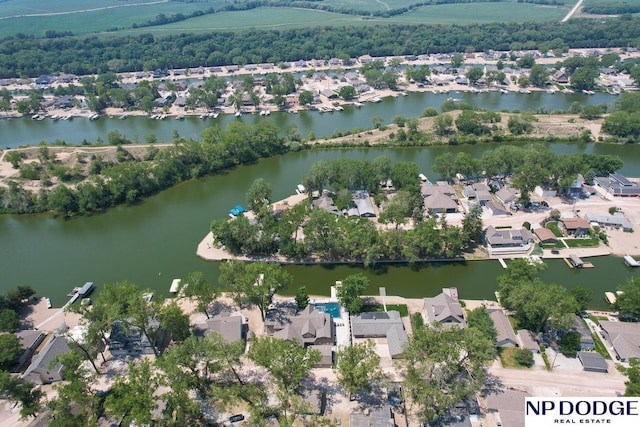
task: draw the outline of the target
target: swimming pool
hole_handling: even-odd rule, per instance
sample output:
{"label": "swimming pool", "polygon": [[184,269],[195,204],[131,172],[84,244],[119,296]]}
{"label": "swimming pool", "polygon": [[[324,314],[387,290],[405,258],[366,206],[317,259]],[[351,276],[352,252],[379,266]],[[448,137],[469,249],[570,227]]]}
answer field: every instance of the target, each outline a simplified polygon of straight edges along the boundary
{"label": "swimming pool", "polygon": [[329,302],[325,303],[317,303],[311,304],[319,311],[329,313],[332,318],[340,318],[340,304],[336,302]]}

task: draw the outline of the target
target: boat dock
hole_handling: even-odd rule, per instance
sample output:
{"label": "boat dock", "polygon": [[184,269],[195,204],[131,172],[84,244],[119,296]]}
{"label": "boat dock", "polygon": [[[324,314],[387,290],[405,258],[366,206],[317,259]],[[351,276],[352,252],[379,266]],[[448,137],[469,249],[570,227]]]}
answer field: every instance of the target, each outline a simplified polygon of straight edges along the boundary
{"label": "boat dock", "polygon": [[617,299],[617,297],[615,293],[607,291],[606,293],[605,291],[605,298],[609,304],[613,305],[616,303]]}
{"label": "boat dock", "polygon": [[586,268],[592,268],[595,266],[590,262],[586,262],[584,261],[579,257],[575,254],[570,254],[569,258],[564,258],[564,260],[570,268],[577,268],[581,269]]}
{"label": "boat dock", "polygon": [[176,294],[178,291],[180,287],[181,279],[173,279],[171,284],[169,292],[172,294]]}
{"label": "boat dock", "polygon": [[639,267],[640,265],[634,258],[628,255],[626,255],[625,254],[624,259],[625,264],[631,267]]}
{"label": "boat dock", "polygon": [[93,291],[94,287],[94,283],[92,282],[87,282],[81,287],[74,287],[72,291],[71,292],[67,294],[67,296],[72,297],[76,296],[79,297],[84,297],[88,295]]}
{"label": "boat dock", "polygon": [[507,265],[505,261],[503,260],[505,259],[499,258],[498,259],[498,260],[501,265],[504,269],[507,269]]}

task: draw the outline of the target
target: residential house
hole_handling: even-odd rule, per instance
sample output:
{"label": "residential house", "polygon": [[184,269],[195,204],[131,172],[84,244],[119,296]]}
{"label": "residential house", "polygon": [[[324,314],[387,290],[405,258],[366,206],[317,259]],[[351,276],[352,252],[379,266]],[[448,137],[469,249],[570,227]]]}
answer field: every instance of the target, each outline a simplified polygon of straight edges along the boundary
{"label": "residential house", "polygon": [[517,194],[515,191],[508,187],[504,187],[495,193],[496,198],[502,203],[505,205],[507,205],[513,202],[517,199]]}
{"label": "residential house", "polygon": [[591,331],[584,323],[583,319],[580,316],[576,315],[574,317],[574,325],[572,329],[576,332],[580,334],[580,350],[585,351],[590,351],[595,349],[595,344],[593,340]]}
{"label": "residential house", "polygon": [[513,347],[519,344],[512,327],[506,315],[500,308],[496,310],[490,310],[489,314],[492,320],[497,333],[497,347]]}
{"label": "residential house", "polygon": [[368,415],[362,414],[351,414],[350,419],[350,427],[393,427],[396,425],[394,419],[393,414],[389,405],[384,405],[379,408],[371,409]]}
{"label": "residential house", "polygon": [[614,322],[601,320],[599,323],[602,333],[605,338],[613,348],[619,360],[628,363],[630,359],[640,359],[640,323],[630,322]]}
{"label": "residential house", "polygon": [[539,185],[535,187],[534,192],[537,195],[541,197],[556,197],[557,194],[557,190],[551,188],[545,187]]}
{"label": "residential house", "polygon": [[248,328],[248,326],[241,315],[233,315],[227,311],[221,313],[206,320],[205,322],[195,325],[196,334],[207,335],[214,332],[219,334],[226,342],[231,343],[246,340]]}
{"label": "residential house", "polygon": [[20,371],[25,364],[30,361],[36,350],[47,335],[41,331],[35,330],[20,330],[14,334],[19,338],[22,351],[17,364],[17,370]]}
{"label": "residential house", "polygon": [[608,372],[608,365],[604,357],[598,353],[593,351],[580,351],[577,353],[577,357],[583,365],[583,371],[599,372],[606,373]]}
{"label": "residential house", "polygon": [[499,256],[503,254],[526,254],[533,246],[533,234],[526,229],[497,229],[490,225],[485,231],[485,238],[490,256]]}
{"label": "residential house", "polygon": [[362,217],[375,217],[376,215],[372,201],[371,197],[369,195],[366,191],[358,191],[354,193],[353,201],[357,207],[358,215]]}
{"label": "residential house", "polygon": [[325,414],[327,405],[327,399],[326,390],[317,388],[312,388],[300,387],[294,392],[303,399],[306,404],[306,407],[304,413],[306,415],[312,414],[322,416]]}
{"label": "residential house", "polygon": [[535,353],[539,353],[540,349],[539,345],[534,339],[533,334],[530,330],[522,329],[517,331],[517,336],[519,340],[519,346],[522,348],[528,349]]}
{"label": "residential house", "polygon": [[265,328],[266,333],[275,337],[291,341],[295,340],[303,346],[318,345],[333,345],[335,340],[335,329],[330,314],[316,310],[311,304],[304,309],[298,312],[292,312],[292,307],[280,305],[266,313]]}
{"label": "residential house", "polygon": [[331,345],[311,345],[307,348],[311,349],[316,350],[321,353],[321,360],[314,364],[314,368],[331,368],[333,365],[333,350]]}
{"label": "residential house", "polygon": [[629,220],[620,212],[617,212],[612,215],[605,215],[589,213],[585,213],[585,219],[591,223],[595,223],[602,227],[610,226],[611,227],[620,228],[626,231],[633,231],[633,227]]}
{"label": "residential house", "polygon": [[63,109],[67,109],[73,107],[74,96],[70,95],[64,95],[55,100],[53,106],[56,108]]}
{"label": "residential house", "polygon": [[434,186],[423,181],[421,184],[421,193],[424,198],[425,209],[431,214],[440,213],[454,213],[458,212],[458,201],[456,193],[452,186],[445,182],[437,182]]}
{"label": "residential house", "polygon": [[506,208],[501,204],[495,201],[491,200],[489,200],[485,205],[487,209],[491,214],[493,216],[505,216],[510,214]]}
{"label": "residential house", "polygon": [[[135,327],[126,328],[119,320],[112,324],[109,340],[109,352],[114,356],[126,356],[149,355],[154,354],[154,347],[157,347],[158,342],[162,341],[161,333],[156,343],[150,342],[147,336]],[[149,319],[149,329],[159,329],[159,322],[154,319]]]}
{"label": "residential house", "polygon": [[566,197],[573,199],[583,198],[585,193],[583,186],[584,186],[584,179],[582,175],[578,173],[577,179],[573,180],[570,186],[566,190]]}
{"label": "residential house", "polygon": [[481,183],[476,183],[469,185],[465,186],[463,190],[463,195],[470,200],[475,200],[479,204],[483,206],[491,200],[490,188],[487,184]]}
{"label": "residential house", "polygon": [[557,242],[557,238],[553,232],[549,229],[545,228],[541,227],[543,228],[538,228],[534,230],[534,233],[539,240],[542,244],[555,245]]}
{"label": "residential house", "polygon": [[596,177],[594,180],[596,185],[607,191],[610,195],[620,197],[636,197],[640,196],[640,187],[636,182],[632,182],[622,175],[618,173],[612,173],[607,177]]}
{"label": "residential house", "polygon": [[374,61],[374,58],[367,54],[366,54],[359,57],[358,56],[358,61],[362,64],[366,64],[370,63]]}
{"label": "residential house", "polygon": [[325,193],[324,193],[318,198],[313,200],[312,204],[316,207],[335,215],[340,215],[340,212],[335,205],[332,198]]}
{"label": "residential house", "polygon": [[560,84],[568,84],[569,82],[569,75],[564,67],[562,67],[562,68],[554,73],[550,78],[553,82]]}
{"label": "residential house", "polygon": [[489,395],[486,398],[487,411],[496,414],[502,425],[510,427],[525,427],[525,398],[531,396],[528,393],[514,390],[507,390]]}
{"label": "residential house", "polygon": [[429,325],[438,322],[446,326],[457,326],[461,328],[466,328],[466,321],[464,317],[462,308],[459,302],[446,293],[443,292],[434,297],[424,299],[424,306],[422,314],[424,322]]}
{"label": "residential house", "polygon": [[590,226],[589,225],[589,221],[583,218],[561,218],[558,223],[560,229],[565,236],[577,237],[584,237],[589,235]]}
{"label": "residential house", "polygon": [[391,358],[396,358],[401,357],[408,339],[400,314],[396,311],[390,311],[386,312],[367,312],[351,316],[351,323],[352,333],[354,338],[386,338],[389,351]]}
{"label": "residential house", "polygon": [[51,362],[57,355],[67,353],[70,349],[64,337],[60,335],[55,334],[50,337],[38,354],[33,358],[31,363],[21,377],[27,381],[42,385],[63,380],[62,373],[63,366],[59,365],[52,367],[49,366]]}

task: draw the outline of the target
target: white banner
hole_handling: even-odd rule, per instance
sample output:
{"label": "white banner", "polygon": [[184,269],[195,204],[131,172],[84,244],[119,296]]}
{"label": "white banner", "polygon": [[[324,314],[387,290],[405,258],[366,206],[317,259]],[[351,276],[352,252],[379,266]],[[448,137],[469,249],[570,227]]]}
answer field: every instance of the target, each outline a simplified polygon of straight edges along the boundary
{"label": "white banner", "polygon": [[634,397],[595,397],[526,397],[525,402],[525,427],[550,427],[562,425],[589,425],[613,427],[640,427],[640,398]]}

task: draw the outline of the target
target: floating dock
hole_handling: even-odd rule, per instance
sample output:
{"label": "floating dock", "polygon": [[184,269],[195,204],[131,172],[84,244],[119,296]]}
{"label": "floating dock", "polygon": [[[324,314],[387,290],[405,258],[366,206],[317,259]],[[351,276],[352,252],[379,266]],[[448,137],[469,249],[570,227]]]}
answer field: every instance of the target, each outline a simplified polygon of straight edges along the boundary
{"label": "floating dock", "polygon": [[169,292],[172,294],[173,294],[177,293],[180,287],[181,279],[173,279],[172,283],[171,284]]}
{"label": "floating dock", "polygon": [[609,304],[613,305],[615,304],[617,300],[617,295],[612,292],[605,292],[605,298]]}
{"label": "floating dock", "polygon": [[570,268],[577,268],[581,269],[588,268],[592,268],[595,266],[590,262],[586,262],[582,260],[575,254],[570,254],[569,258],[564,258],[564,260]]}
{"label": "floating dock", "polygon": [[626,255],[625,257],[624,255],[624,260],[625,264],[631,267],[639,267],[640,265],[634,258],[628,255]]}
{"label": "floating dock", "polygon": [[87,282],[81,287],[74,287],[72,291],[71,292],[67,294],[67,296],[72,297],[77,295],[79,297],[84,297],[88,295],[93,291],[94,287],[94,283],[92,282]]}
{"label": "floating dock", "polygon": [[503,260],[505,259],[499,258],[498,259],[498,260],[501,265],[504,269],[507,269],[507,265],[505,261]]}

